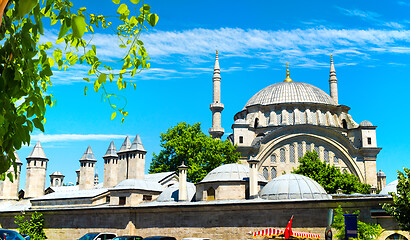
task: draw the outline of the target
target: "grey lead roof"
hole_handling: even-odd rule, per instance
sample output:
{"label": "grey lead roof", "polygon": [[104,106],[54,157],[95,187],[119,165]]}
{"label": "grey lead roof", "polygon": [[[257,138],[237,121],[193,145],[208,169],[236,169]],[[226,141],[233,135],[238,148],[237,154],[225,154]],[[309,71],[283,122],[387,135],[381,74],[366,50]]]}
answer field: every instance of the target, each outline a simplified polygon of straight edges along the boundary
{"label": "grey lead roof", "polygon": [[117,153],[116,148],[113,141],[112,140],[107,150],[105,155],[103,156],[106,157],[118,157]]}
{"label": "grey lead roof", "polygon": [[92,161],[97,161],[94,155],[90,146],[88,146],[88,147],[80,160],[81,161],[85,160]]}
{"label": "grey lead roof", "polygon": [[[237,164],[234,163],[230,164],[226,164],[218,167],[214,169],[205,176],[205,177],[200,183],[208,182],[223,181],[239,181],[246,180],[246,182],[249,178],[249,167],[242,164]],[[266,180],[259,172],[258,174],[258,181],[261,182],[266,182]]]}
{"label": "grey lead roof", "polygon": [[387,185],[380,191],[379,195],[389,195],[389,192],[393,192],[397,194],[397,190],[398,180],[396,180],[392,182]]}
{"label": "grey lead roof", "polygon": [[118,152],[118,153],[126,151],[128,151],[131,146],[131,143],[129,137],[127,136],[124,141],[119,151]]}
{"label": "grey lead roof", "polygon": [[330,105],[336,105],[334,101],[330,96],[320,89],[312,85],[306,83],[291,81],[293,82],[280,82],[269,86],[261,90],[252,97],[247,103],[244,108],[255,105],[268,105],[286,103],[316,103]]}
{"label": "grey lead roof", "polygon": [[155,191],[162,192],[164,189],[162,185],[157,182],[149,181],[148,181],[144,179],[127,179],[122,181],[113,188],[110,190],[116,190],[135,189],[140,190]]}
{"label": "grey lead roof", "polygon": [[[172,185],[167,188],[160,194],[156,200],[156,201],[163,202],[177,202],[179,198],[179,183],[177,183]],[[192,201],[196,192],[196,189],[195,184],[188,182],[186,187],[187,189],[187,199],[188,201]]]}
{"label": "grey lead roof", "polygon": [[146,150],[144,148],[140,137],[139,134],[137,134],[129,150],[133,150],[144,151]]}
{"label": "grey lead roof", "polygon": [[43,159],[48,159],[45,154],[43,149],[39,141],[38,141],[34,147],[30,154],[27,158],[28,159],[32,158]]}
{"label": "grey lead roof", "polygon": [[310,178],[302,175],[294,174],[286,174],[276,178],[272,180],[266,185],[262,189],[259,194],[261,198],[269,200],[299,199],[329,199],[331,198],[321,186],[317,182]]}

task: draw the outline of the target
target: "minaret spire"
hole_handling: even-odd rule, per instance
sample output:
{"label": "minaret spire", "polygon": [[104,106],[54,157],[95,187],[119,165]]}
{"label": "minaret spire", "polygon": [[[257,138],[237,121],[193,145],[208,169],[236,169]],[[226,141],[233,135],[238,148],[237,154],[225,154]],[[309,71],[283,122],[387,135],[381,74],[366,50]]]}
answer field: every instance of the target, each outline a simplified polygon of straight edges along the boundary
{"label": "minaret spire", "polygon": [[213,103],[210,104],[210,109],[212,112],[212,126],[209,130],[210,135],[215,139],[219,139],[223,136],[224,132],[224,130],[221,126],[221,113],[224,108],[224,106],[221,102],[220,98],[220,90],[221,80],[219,62],[218,52],[216,49],[216,54],[214,70],[213,77]]}
{"label": "minaret spire", "polygon": [[331,53],[331,63],[330,68],[329,83],[330,95],[336,104],[338,104],[338,95],[337,84],[337,80],[336,73],[333,61],[333,57]]}

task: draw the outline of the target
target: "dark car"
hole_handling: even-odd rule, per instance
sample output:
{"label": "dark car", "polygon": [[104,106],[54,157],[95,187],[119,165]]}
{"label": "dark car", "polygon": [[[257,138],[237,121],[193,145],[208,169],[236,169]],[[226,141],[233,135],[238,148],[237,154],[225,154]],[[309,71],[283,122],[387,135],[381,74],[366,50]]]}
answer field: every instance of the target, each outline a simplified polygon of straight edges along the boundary
{"label": "dark car", "polygon": [[152,236],[150,237],[145,238],[142,240],[175,240],[177,239],[173,237],[163,236]]}
{"label": "dark car", "polygon": [[114,239],[117,235],[113,233],[88,233],[86,234],[77,240],[110,240]]}
{"label": "dark car", "polygon": [[113,239],[114,240],[141,240],[144,238],[140,236],[119,236]]}
{"label": "dark car", "polygon": [[25,240],[18,232],[10,230],[2,229],[0,229],[0,240]]}

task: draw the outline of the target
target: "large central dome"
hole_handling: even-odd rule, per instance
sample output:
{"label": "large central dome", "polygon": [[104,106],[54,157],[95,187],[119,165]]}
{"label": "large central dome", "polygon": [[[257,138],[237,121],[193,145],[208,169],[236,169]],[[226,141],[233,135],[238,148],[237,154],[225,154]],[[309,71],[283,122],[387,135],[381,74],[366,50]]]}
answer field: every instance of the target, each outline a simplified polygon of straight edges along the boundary
{"label": "large central dome", "polygon": [[330,96],[320,89],[316,87],[306,83],[298,82],[290,81],[292,82],[282,82],[271,85],[263,89],[256,94],[249,100],[245,106],[245,108],[255,105],[268,105],[286,103],[313,103],[331,105],[337,105]]}

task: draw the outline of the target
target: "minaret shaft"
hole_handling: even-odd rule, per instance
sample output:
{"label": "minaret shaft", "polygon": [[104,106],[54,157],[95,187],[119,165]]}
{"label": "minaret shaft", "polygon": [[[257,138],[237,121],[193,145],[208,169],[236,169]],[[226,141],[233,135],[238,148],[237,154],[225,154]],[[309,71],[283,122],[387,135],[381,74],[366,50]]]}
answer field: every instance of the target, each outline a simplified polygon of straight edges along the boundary
{"label": "minaret shaft", "polygon": [[210,135],[215,139],[219,139],[223,136],[224,132],[224,130],[221,126],[221,113],[224,108],[224,106],[221,102],[221,93],[220,95],[221,87],[221,82],[220,69],[219,64],[218,51],[216,51],[216,57],[213,78],[213,103],[210,104],[210,109],[212,112],[212,126],[209,130]]}
{"label": "minaret shaft", "polygon": [[337,80],[336,73],[333,61],[333,57],[331,54],[331,62],[329,80],[329,85],[330,95],[332,99],[333,99],[336,104],[338,104],[338,97]]}

